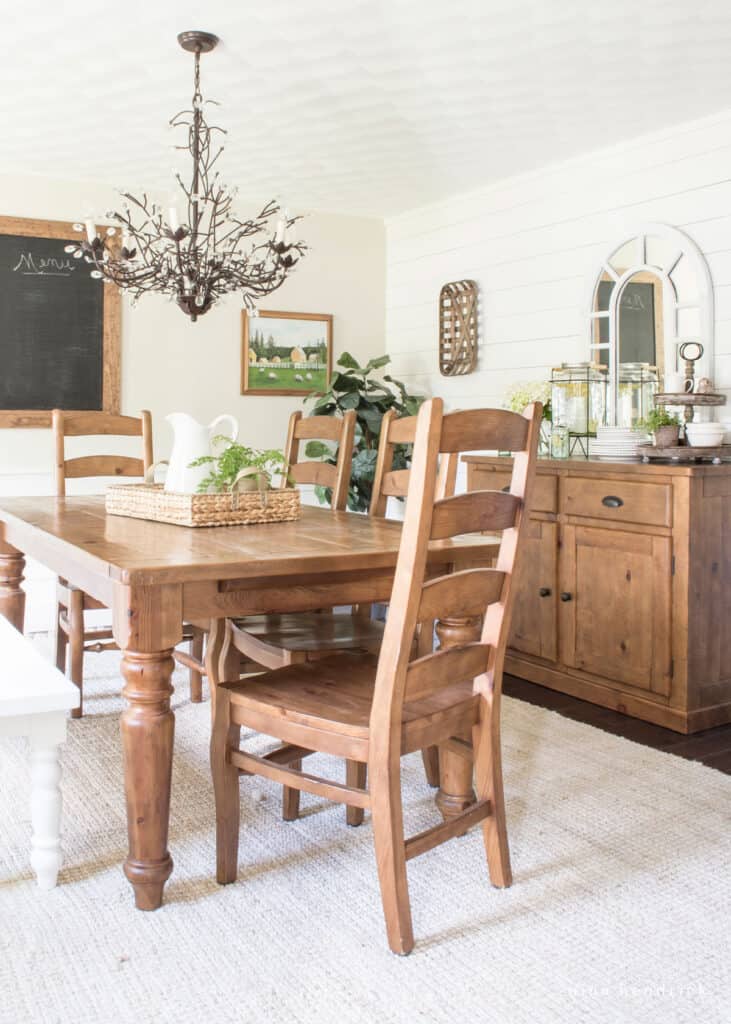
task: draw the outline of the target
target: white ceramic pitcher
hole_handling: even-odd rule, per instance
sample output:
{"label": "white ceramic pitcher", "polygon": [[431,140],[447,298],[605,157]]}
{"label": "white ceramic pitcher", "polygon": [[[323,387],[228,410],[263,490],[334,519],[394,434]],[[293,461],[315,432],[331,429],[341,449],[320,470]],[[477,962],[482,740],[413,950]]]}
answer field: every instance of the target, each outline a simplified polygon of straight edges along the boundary
{"label": "white ceramic pitcher", "polygon": [[[232,415],[224,414],[219,416],[206,426],[197,422],[193,417],[186,413],[173,413],[165,417],[174,430],[173,446],[165,482],[165,490],[188,494],[196,492],[199,485],[210,472],[210,465],[191,468],[190,463],[199,458],[212,454],[211,439],[217,434],[223,434],[235,440],[238,435],[239,426],[237,421]],[[230,429],[221,429],[223,423],[230,425]]]}

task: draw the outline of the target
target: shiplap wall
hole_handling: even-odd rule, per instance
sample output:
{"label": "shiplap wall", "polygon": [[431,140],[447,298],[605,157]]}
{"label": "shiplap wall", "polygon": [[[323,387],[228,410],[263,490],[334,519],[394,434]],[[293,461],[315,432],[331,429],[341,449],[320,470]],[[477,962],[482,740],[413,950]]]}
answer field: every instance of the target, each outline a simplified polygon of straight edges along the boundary
{"label": "shiplap wall", "polygon": [[[516,178],[394,217],[387,222],[386,346],[392,358],[392,372],[415,390],[444,397],[450,408],[500,404],[509,386],[516,381],[546,379],[551,367],[563,362],[586,359],[588,331],[585,318],[586,291],[610,245],[646,222],[663,222],[679,227],[697,242],[709,263],[715,291],[715,373],[717,386],[731,395],[731,111]],[[465,377],[445,378],[438,373],[437,303],[440,288],[446,281],[473,277],[480,286],[480,351],[477,371]]]}

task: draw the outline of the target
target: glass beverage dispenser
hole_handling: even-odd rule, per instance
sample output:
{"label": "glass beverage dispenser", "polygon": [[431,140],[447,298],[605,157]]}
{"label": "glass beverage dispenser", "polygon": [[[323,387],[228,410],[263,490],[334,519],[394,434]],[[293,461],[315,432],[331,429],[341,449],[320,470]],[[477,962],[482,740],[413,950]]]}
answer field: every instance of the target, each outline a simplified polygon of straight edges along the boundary
{"label": "glass beverage dispenser", "polygon": [[588,458],[588,439],[596,436],[597,427],[606,423],[608,367],[593,362],[565,363],[552,370],[552,423],[567,427],[569,434],[569,455],[579,453]]}

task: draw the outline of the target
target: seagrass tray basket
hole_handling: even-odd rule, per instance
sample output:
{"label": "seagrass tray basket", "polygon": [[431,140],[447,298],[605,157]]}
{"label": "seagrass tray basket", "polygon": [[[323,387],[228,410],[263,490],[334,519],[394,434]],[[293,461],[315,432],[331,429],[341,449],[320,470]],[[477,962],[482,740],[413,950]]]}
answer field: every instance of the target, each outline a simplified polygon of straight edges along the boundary
{"label": "seagrass tray basket", "polygon": [[300,495],[297,489],[237,492],[214,494],[189,494],[165,491],[162,484],[143,483],[109,486],[106,493],[106,511],[110,514],[191,527],[210,527],[272,523],[296,520],[300,515]]}

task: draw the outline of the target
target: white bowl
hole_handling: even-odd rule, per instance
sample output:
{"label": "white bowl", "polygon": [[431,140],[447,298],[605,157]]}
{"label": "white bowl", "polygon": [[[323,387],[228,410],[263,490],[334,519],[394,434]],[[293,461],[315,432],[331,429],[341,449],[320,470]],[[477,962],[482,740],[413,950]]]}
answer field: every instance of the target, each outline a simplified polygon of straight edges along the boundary
{"label": "white bowl", "polygon": [[716,447],[722,444],[724,440],[725,430],[723,424],[717,423],[690,423],[685,426],[686,437],[689,444],[694,447]]}

